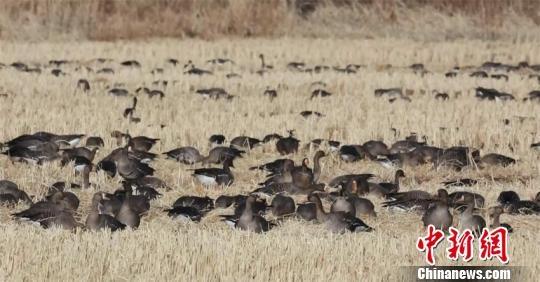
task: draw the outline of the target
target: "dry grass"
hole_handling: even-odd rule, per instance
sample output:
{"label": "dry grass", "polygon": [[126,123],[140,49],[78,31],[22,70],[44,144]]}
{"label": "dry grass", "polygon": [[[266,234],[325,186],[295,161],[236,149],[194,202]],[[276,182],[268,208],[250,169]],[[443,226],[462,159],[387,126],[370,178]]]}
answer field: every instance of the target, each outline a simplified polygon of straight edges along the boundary
{"label": "dry grass", "polygon": [[414,0],[225,0],[15,0],[3,0],[0,12],[0,38],[7,40],[29,41],[50,40],[70,40],[85,39],[106,41],[111,40],[162,37],[216,39],[230,36],[241,37],[272,37],[285,36],[378,38],[383,37],[416,38],[426,40],[441,40],[471,38],[524,40],[532,38],[539,39],[540,7],[538,1],[524,0],[480,0],[476,1],[460,0],[440,0],[436,1]]}
{"label": "dry grass", "polygon": [[[478,147],[483,143],[482,153],[499,152],[520,159],[518,165],[505,169],[468,170],[459,175],[486,179],[470,190],[486,195],[488,205],[493,205],[499,191],[515,188],[524,198],[534,196],[540,186],[538,155],[529,149],[530,142],[539,140],[538,105],[519,102],[498,103],[480,102],[475,99],[473,89],[478,85],[506,90],[520,98],[539,86],[537,81],[512,73],[508,82],[470,78],[465,75],[447,80],[442,73],[456,65],[474,65],[490,59],[512,63],[526,59],[532,63],[540,63],[540,47],[534,43],[485,42],[419,43],[403,40],[222,40],[213,42],[161,40],[152,42],[90,43],[73,44],[51,43],[28,44],[3,42],[0,62],[24,61],[39,64],[51,59],[79,60],[97,69],[88,59],[100,57],[114,58],[115,76],[74,71],[75,66],[66,66],[67,76],[56,78],[46,68],[41,75],[20,73],[10,68],[0,69],[0,86],[10,97],[0,99],[0,141],[41,130],[59,133],[83,133],[106,137],[106,148],[99,152],[99,159],[114,148],[110,133],[113,129],[128,130],[131,134],[162,138],[153,151],[159,152],[191,144],[206,153],[208,149],[207,138],[214,133],[222,133],[230,138],[242,134],[260,138],[270,132],[285,134],[285,130],[294,128],[303,142],[319,137],[336,139],[348,143],[362,143],[371,139],[384,139],[388,144],[396,140],[389,128],[399,128],[401,139],[413,131],[429,137],[432,144],[438,146],[465,144]],[[174,188],[152,204],[152,209],[138,230],[113,234],[49,230],[14,222],[9,216],[13,209],[0,207],[0,280],[183,280],[282,280],[347,281],[351,280],[388,281],[398,280],[405,273],[398,267],[424,264],[422,255],[415,250],[415,240],[422,232],[420,217],[412,214],[394,214],[382,209],[376,198],[378,218],[365,220],[377,230],[369,234],[332,235],[318,225],[292,220],[262,236],[229,230],[217,216],[231,211],[214,211],[199,224],[182,224],[169,220],[162,211],[178,197],[187,194],[216,196],[220,194],[251,191],[264,175],[246,170],[249,166],[275,158],[277,154],[272,144],[255,150],[235,164],[236,183],[226,191],[204,189],[193,180],[187,167],[165,159],[155,161],[156,173]],[[526,266],[527,274],[519,280],[535,281],[539,270],[538,232],[540,228],[537,216],[503,216],[502,221],[511,223],[516,230],[510,239],[511,266]],[[11,179],[39,200],[46,192],[41,185],[63,180],[79,181],[70,170],[53,163],[40,167],[12,163],[0,157],[0,179]],[[140,96],[140,124],[130,124],[120,115],[131,100],[107,96],[105,86],[123,82],[130,91],[158,79],[177,81],[165,89],[166,97],[161,101]],[[434,192],[441,181],[459,176],[454,172],[421,167],[404,169],[407,175],[403,190],[422,189]],[[324,160],[322,182],[344,173],[371,172],[383,179],[391,179],[392,172],[370,162],[346,164],[331,156]],[[181,68],[165,65],[165,59],[171,57],[210,68],[204,60],[223,55],[236,61],[236,65],[215,70],[217,75],[202,78],[184,75]],[[358,74],[348,75],[331,72],[311,75],[286,71],[286,62],[302,60],[309,64],[344,65],[348,63],[367,64]],[[94,173],[90,180],[96,186],[88,191],[75,191],[81,198],[80,218],[84,220],[92,193],[99,189],[111,191],[119,187],[118,179],[111,180]],[[412,103],[389,103],[373,96],[373,89],[394,86],[416,90]],[[193,93],[193,89],[212,86],[223,87],[238,97],[230,102],[205,100]],[[333,97],[309,100],[311,82],[325,81]],[[434,89],[451,93],[462,90],[463,96],[445,103],[436,101],[430,93]],[[263,77],[253,73],[259,68],[258,53],[264,53],[275,69]],[[404,67],[417,62],[424,62],[434,73],[419,77]],[[93,86],[89,95],[75,92],[78,78],[88,78]],[[273,103],[261,96],[264,88],[284,85]],[[117,61],[137,58],[143,65],[141,70],[122,69]],[[325,114],[325,118],[304,120],[298,113],[303,110],[316,110]],[[446,261],[441,245],[435,258],[442,264],[455,264]],[[150,70],[158,65],[166,68],[163,75],[151,75]],[[241,79],[224,79],[230,70],[243,74]],[[292,156],[296,161],[313,153],[304,151]],[[396,68],[382,71],[380,65],[392,63]],[[499,263],[475,261],[479,265],[495,265]],[[532,118],[519,123],[520,115]],[[506,118],[512,121],[506,127],[501,120]],[[503,177],[503,182],[493,182],[497,177]]]}

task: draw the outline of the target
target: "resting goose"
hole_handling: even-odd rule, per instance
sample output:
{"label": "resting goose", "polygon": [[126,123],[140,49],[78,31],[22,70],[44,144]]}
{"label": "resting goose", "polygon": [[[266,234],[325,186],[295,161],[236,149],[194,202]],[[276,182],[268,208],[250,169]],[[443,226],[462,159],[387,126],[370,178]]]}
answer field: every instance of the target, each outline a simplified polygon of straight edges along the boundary
{"label": "resting goose", "polygon": [[443,189],[438,189],[438,198],[436,202],[427,209],[422,217],[424,227],[431,225],[438,229],[442,229],[443,231],[447,231],[452,225],[453,217],[448,208],[448,195],[447,191]]}
{"label": "resting goose", "polygon": [[216,186],[214,185],[223,186],[230,186],[234,181],[234,177],[230,169],[232,167],[234,167],[232,158],[228,158],[224,161],[222,169],[218,168],[203,168],[194,170],[193,174],[203,185],[208,186]]}
{"label": "resting goose", "polygon": [[342,212],[335,212],[325,213],[321,200],[317,194],[310,194],[308,198],[309,201],[314,203],[316,207],[316,218],[319,223],[325,223],[327,229],[334,233],[344,233],[345,231],[358,232],[369,232],[373,230],[372,228],[368,226],[361,220],[352,215]]}

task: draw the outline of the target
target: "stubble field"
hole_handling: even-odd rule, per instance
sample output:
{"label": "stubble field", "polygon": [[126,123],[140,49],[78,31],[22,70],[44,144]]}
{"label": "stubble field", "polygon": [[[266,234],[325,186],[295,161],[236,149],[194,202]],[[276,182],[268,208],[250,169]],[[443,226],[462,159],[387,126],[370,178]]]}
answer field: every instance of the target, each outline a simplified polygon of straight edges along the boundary
{"label": "stubble field", "polygon": [[[294,129],[302,147],[314,138],[334,139],[346,144],[361,144],[369,140],[382,140],[390,144],[413,133],[427,136],[429,144],[441,147],[464,145],[480,148],[482,154],[496,152],[519,159],[518,164],[506,168],[468,169],[459,173],[449,170],[433,170],[431,166],[406,167],[402,190],[420,189],[435,193],[442,181],[462,177],[481,179],[480,183],[467,189],[485,196],[487,206],[493,206],[500,191],[514,189],[524,198],[532,198],[540,189],[538,154],[529,145],[539,141],[539,104],[520,101],[531,91],[540,88],[538,80],[528,78],[529,73],[508,73],[509,80],[471,78],[467,72],[448,79],[443,74],[455,66],[477,66],[489,60],[515,64],[526,59],[530,63],[540,63],[540,46],[534,42],[475,41],[461,42],[419,43],[403,40],[383,40],[255,39],[251,40],[187,41],[167,40],[107,43],[44,43],[34,44],[1,42],[0,62],[7,64],[18,61],[43,65],[52,59],[78,60],[76,64],[64,66],[65,76],[56,77],[50,74],[51,67],[42,67],[42,74],[23,73],[8,67],[0,68],[0,92],[8,95],[0,98],[0,140],[5,141],[22,134],[43,131],[66,134],[78,133],[103,137],[106,143],[95,159],[101,159],[117,146],[110,133],[115,130],[162,139],[151,151],[160,153],[182,146],[195,146],[205,155],[209,150],[208,137],[217,132],[230,139],[241,134],[261,138],[270,133],[286,135],[288,129]],[[172,189],[156,200],[138,230],[112,233],[79,231],[74,233],[55,229],[46,230],[10,219],[10,214],[25,208],[24,203],[12,208],[0,207],[0,280],[21,281],[59,280],[122,281],[177,280],[181,281],[232,280],[395,281],[406,273],[399,266],[424,265],[424,256],[415,249],[416,238],[424,233],[419,215],[392,213],[382,208],[380,199],[368,197],[375,203],[378,217],[364,219],[376,231],[369,233],[334,235],[321,225],[290,219],[264,235],[232,230],[220,221],[219,214],[228,214],[232,210],[214,210],[198,224],[173,222],[163,211],[182,195],[216,196],[250,192],[265,178],[263,173],[247,170],[251,166],[278,158],[274,143],[254,149],[235,163],[233,185],[225,190],[204,188],[191,176],[190,167],[161,157],[151,164]],[[537,216],[503,216],[501,221],[510,223],[515,229],[509,240],[511,266],[525,266],[526,274],[519,280],[534,281],[539,271],[539,220]],[[61,168],[57,162],[37,166],[13,164],[3,155],[0,159],[0,179],[12,180],[38,201],[47,192],[44,186],[59,181],[81,182],[70,168]],[[370,161],[343,163],[335,153],[323,159],[321,183],[346,173],[375,173],[380,180],[392,180],[394,172]],[[143,85],[163,90],[165,97],[161,100],[140,95],[136,114],[142,121],[135,125],[122,117],[123,110],[131,105],[131,98],[111,97],[106,90],[115,84],[131,91]],[[93,192],[100,190],[112,192],[120,186],[118,178],[109,179],[101,173],[91,173],[91,189],[74,191],[81,200],[78,216],[84,222]],[[310,74],[290,71],[286,66],[290,61],[302,61],[311,66],[319,64],[344,67],[348,64],[364,64],[354,75],[330,71]],[[516,101],[500,102],[479,101],[473,94],[477,85],[502,90],[516,96]],[[393,103],[373,95],[375,89],[398,87],[414,90],[409,102],[398,100]],[[205,99],[194,93],[197,88],[222,87],[235,96],[231,101]],[[190,59],[196,66],[214,71],[212,76],[186,75],[182,66]],[[309,99],[315,81],[322,81],[333,96]],[[76,69],[80,64],[95,69],[110,66],[116,74],[102,74]],[[217,57],[226,57],[235,61],[234,65],[214,66],[204,62]],[[261,52],[274,68],[262,76],[258,74]],[[86,95],[76,89],[77,80],[87,78],[92,89]],[[430,72],[420,76],[407,67],[414,63],[423,63]],[[121,67],[118,62],[135,58],[143,66],[139,69]],[[444,256],[444,244],[436,250],[436,260],[441,264],[463,264],[450,262]],[[321,111],[324,117],[304,119],[299,113],[305,110]],[[278,97],[272,101],[262,95],[267,86],[278,90]],[[291,157],[297,162],[314,154],[313,150],[302,150]],[[449,101],[435,101],[432,90],[449,93]],[[99,64],[91,60],[99,57],[115,59],[110,63]],[[484,262],[474,258],[474,265],[499,265],[498,261]],[[152,85],[157,79],[170,81],[166,88]],[[177,58],[181,63],[175,67],[165,62],[169,58]],[[156,66],[164,69],[163,74],[150,74]],[[225,78],[229,72],[239,73],[241,78]],[[305,197],[294,197],[300,203]],[[397,137],[390,128],[398,129]]]}

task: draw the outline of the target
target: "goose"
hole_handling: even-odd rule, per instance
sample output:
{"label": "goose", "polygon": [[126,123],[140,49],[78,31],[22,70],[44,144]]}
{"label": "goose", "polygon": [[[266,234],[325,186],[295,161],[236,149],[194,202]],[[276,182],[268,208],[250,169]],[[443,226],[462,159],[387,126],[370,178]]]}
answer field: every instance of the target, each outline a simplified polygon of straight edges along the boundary
{"label": "goose", "polygon": [[287,215],[290,215],[295,213],[296,208],[294,200],[290,197],[282,195],[283,194],[277,194],[272,200],[270,207],[271,207],[272,213],[274,216],[279,217]]}
{"label": "goose", "polygon": [[310,98],[311,99],[318,97],[328,97],[332,95],[333,94],[323,89],[316,89],[312,91]]}
{"label": "goose", "polygon": [[129,91],[125,89],[121,88],[113,88],[108,91],[108,93],[109,95],[119,97],[127,97],[129,95]]}
{"label": "goose", "polygon": [[290,182],[275,182],[263,186],[263,187],[254,190],[252,193],[260,193],[265,194],[270,196],[281,193],[287,193],[293,195],[306,195],[316,191],[324,192],[325,184],[311,184],[306,187],[300,187]]}
{"label": "goose", "polygon": [[271,101],[278,96],[277,90],[273,89],[270,89],[270,87],[267,87],[265,91],[263,92],[263,96],[265,96],[269,97],[270,101]]}
{"label": "goose", "polygon": [[76,189],[80,189],[81,187],[81,185],[73,183],[65,182],[56,182],[46,188],[48,188],[48,195],[51,195],[58,191],[60,192],[64,192],[70,190]]}
{"label": "goose", "polygon": [[398,192],[400,188],[399,181],[400,178],[404,178],[405,176],[405,172],[404,174],[403,170],[400,169],[396,171],[394,179],[394,183],[378,183],[378,185],[382,187],[386,191],[386,195],[388,193],[393,193]]}
{"label": "goose", "polygon": [[209,151],[208,156],[203,158],[202,161],[203,165],[210,164],[208,163],[218,164],[223,163],[226,159],[230,159],[233,160],[238,157],[240,157],[240,159],[245,152],[246,151],[239,150],[235,148],[219,146],[213,148]]}
{"label": "goose", "polygon": [[139,186],[143,186],[150,187],[154,189],[160,189],[171,190],[171,189],[167,184],[166,182],[159,178],[152,176],[147,176],[133,180],[127,181],[132,185]]}
{"label": "goose", "polygon": [[516,160],[512,158],[503,155],[492,153],[490,154],[484,155],[480,160],[480,164],[491,166],[500,166],[505,167],[516,163]]}
{"label": "goose", "polygon": [[195,169],[192,175],[196,177],[204,186],[212,186],[216,185],[221,186],[230,186],[234,181],[234,177],[230,169],[232,167],[234,167],[232,158],[227,158],[223,163],[223,169],[217,168],[205,168]]}
{"label": "goose", "polygon": [[457,191],[452,193],[448,194],[449,205],[453,207],[458,207],[456,206],[460,204],[460,201],[465,201],[463,200],[467,197],[472,197],[474,200],[475,207],[476,206],[480,208],[483,208],[485,203],[485,198],[481,195],[479,194],[466,191]]}
{"label": "goose", "polygon": [[292,181],[293,184],[301,188],[306,188],[313,184],[318,182],[321,171],[320,159],[327,155],[322,151],[317,151],[313,157],[314,166],[312,171],[308,166],[309,161],[306,157],[302,161],[302,165],[298,167],[294,167],[291,171]]}
{"label": "goose", "polygon": [[95,148],[100,147],[104,147],[104,142],[102,138],[98,136],[91,136],[86,139],[85,147]]}
{"label": "goose", "polygon": [[301,166],[294,167],[291,171],[292,184],[296,185],[298,187],[303,188],[307,187],[313,183],[314,175],[312,170],[308,167],[309,161],[307,158],[304,158]]}
{"label": "goose", "polygon": [[214,58],[216,59],[207,60],[206,63],[222,65],[228,63],[229,63],[233,65],[236,63],[232,60],[227,58]]}
{"label": "goose", "polygon": [[217,100],[221,98],[224,98],[228,100],[232,99],[234,96],[228,93],[225,89],[221,88],[217,88],[213,87],[215,88],[201,89],[196,90],[196,94],[198,94],[205,98],[208,98]]}
{"label": "goose", "polygon": [[73,159],[76,157],[81,157],[85,158],[91,162],[94,160],[95,155],[99,148],[95,147],[93,149],[89,149],[84,147],[76,147],[78,148],[68,149],[63,149],[62,152],[62,158],[65,159]]}
{"label": "goose", "polygon": [[294,162],[290,161],[291,162],[284,162],[282,166],[283,167],[279,167],[280,171],[275,172],[270,174],[264,182],[258,184],[261,185],[266,186],[277,183],[290,183],[293,181],[291,172],[292,172],[295,167]]}
{"label": "goose", "polygon": [[209,211],[213,209],[214,209],[214,200],[209,197],[187,196],[181,196],[174,202],[172,207],[191,207],[196,209],[199,211]]}
{"label": "goose", "polygon": [[463,201],[466,207],[465,211],[459,216],[459,224],[458,226],[461,231],[467,230],[471,230],[476,237],[479,237],[482,230],[486,227],[486,223],[483,217],[477,215],[473,215],[473,210],[475,205],[475,201],[474,197],[470,194],[465,194]]}
{"label": "goose", "polygon": [[361,183],[359,182],[364,181],[365,182],[376,175],[373,174],[346,174],[348,175],[344,175],[338,176],[332,179],[328,184],[331,187],[340,187],[344,188],[349,182],[353,180],[357,182],[355,183]]}
{"label": "goose", "polygon": [[122,148],[119,152],[117,157],[114,161],[118,172],[120,176],[127,180],[135,180],[149,175],[153,175],[154,169],[149,166],[148,165],[137,160],[129,157],[128,152],[129,144],[128,147]]}
{"label": "goose", "polygon": [[196,148],[188,146],[189,147],[182,147],[163,153],[163,154],[167,155],[167,157],[183,163],[188,165],[192,165],[196,163],[202,161],[203,157]]}
{"label": "goose", "polygon": [[144,136],[140,136],[132,137],[128,134],[126,134],[129,146],[133,149],[139,151],[143,151],[148,152],[160,139],[151,138]]}
{"label": "goose", "polygon": [[347,230],[353,232],[369,232],[373,230],[372,228],[368,226],[361,220],[353,215],[348,214],[343,212],[335,212],[325,213],[321,200],[317,194],[310,194],[307,201],[313,202],[316,207],[316,220],[320,223],[325,223],[327,229],[334,233],[343,233]]}
{"label": "goose", "polygon": [[374,159],[376,156],[381,155],[386,155],[390,154],[389,148],[388,147],[384,142],[375,140],[370,140],[361,145],[364,153],[367,153],[367,155],[370,159]]}
{"label": "goose", "polygon": [[[55,196],[56,197],[61,197],[64,202],[66,208],[70,210],[75,211],[79,208],[80,201],[78,198],[74,193],[66,191],[52,191],[54,192],[48,194],[45,198],[48,201],[53,201]],[[60,193],[60,195],[56,194]]]}
{"label": "goose", "polygon": [[458,171],[479,161],[479,151],[468,147],[453,147],[443,150],[442,154],[434,161],[434,165],[436,168],[445,167],[451,168]]}
{"label": "goose", "polygon": [[300,111],[300,115],[304,118],[306,119],[313,116],[318,118],[322,117],[326,116],[325,115],[321,113],[316,111],[306,110],[301,112]]}
{"label": "goose", "polygon": [[502,191],[499,195],[497,201],[504,206],[504,211],[510,214],[524,214],[529,215],[533,214],[537,215],[540,214],[540,205],[535,201],[521,200],[519,196],[516,192],[512,191]]}
{"label": "goose", "polygon": [[224,135],[219,134],[215,134],[211,136],[210,135],[209,142],[211,145],[212,146],[222,145],[225,141],[226,139]]}
{"label": "goose", "polygon": [[438,189],[438,200],[426,210],[422,218],[423,223],[425,228],[429,225],[433,225],[436,229],[441,229],[446,232],[452,225],[453,217],[448,208],[448,195],[447,191],[443,189]]}
{"label": "goose", "polygon": [[276,159],[276,160],[261,165],[250,167],[249,170],[261,170],[266,171],[271,173],[271,175],[283,173],[287,168],[292,168],[294,165],[294,161],[290,159]]}
{"label": "goose", "polygon": [[126,226],[131,227],[129,228],[135,229],[139,227],[141,218],[140,214],[134,210],[134,209],[130,203],[130,201],[126,198],[123,202],[118,212],[115,217],[117,220]]}
{"label": "goose", "polygon": [[284,138],[279,138],[277,142],[276,143],[276,149],[281,155],[285,155],[295,153],[298,151],[299,144],[299,140],[293,137],[294,130],[289,130],[289,136]]}
{"label": "goose", "polygon": [[32,204],[32,200],[30,198],[27,193],[20,189],[19,188],[17,184],[11,181],[7,180],[0,180],[0,195],[7,195],[3,197],[8,197],[13,199],[16,202],[22,201],[23,202],[30,205]]}
{"label": "goose", "polygon": [[79,79],[77,83],[77,89],[82,90],[80,91],[86,92],[90,91],[90,83],[85,79]]}
{"label": "goose", "polygon": [[73,216],[74,211],[69,209],[69,203],[64,200],[64,196],[61,192],[57,192],[47,200],[41,201],[34,204],[24,211],[12,214],[13,217],[20,219],[25,219],[39,223],[42,227],[47,228],[58,226],[64,229],[71,230],[75,229],[78,225]]}
{"label": "goose", "polygon": [[354,207],[357,217],[366,216],[377,217],[375,210],[374,204],[368,199],[357,196],[363,194],[358,190],[357,180],[351,179],[344,192],[344,194],[348,194],[347,199]]}
{"label": "goose", "polygon": [[400,140],[398,141],[397,141],[393,144],[392,145],[389,150],[391,154],[405,153],[410,152],[419,147],[426,145],[426,142],[419,142],[415,140]]}
{"label": "goose", "polygon": [[166,209],[163,211],[167,212],[168,216],[174,219],[180,220],[181,221],[185,221],[200,222],[203,216],[204,218],[205,214],[205,213],[193,207],[189,206],[178,206],[170,209]]}
{"label": "goose", "polygon": [[259,54],[259,57],[261,61],[261,70],[266,70],[273,69],[273,66],[271,65],[267,65],[265,62],[264,56],[263,54]]}
{"label": "goose", "polygon": [[257,146],[261,144],[261,140],[254,138],[246,136],[240,136],[233,138],[230,142],[230,147],[240,150],[242,149],[246,149],[250,150]]}
{"label": "goose", "polygon": [[184,65],[184,69],[187,69],[187,71],[184,71],[184,74],[195,75],[200,75],[198,76],[206,75],[210,75],[214,74],[210,71],[202,69],[196,67],[190,59],[186,65]]}
{"label": "goose", "polygon": [[240,202],[244,201],[248,197],[244,195],[236,195],[232,196],[226,195],[222,195],[215,199],[214,204],[216,208],[227,208],[233,205],[239,205]]}
{"label": "goose", "polygon": [[308,202],[304,203],[298,204],[296,211],[297,216],[298,216],[302,219],[308,221],[312,221],[317,219],[316,215],[317,213],[317,208],[315,203],[311,202]]}
{"label": "goose", "polygon": [[85,223],[86,228],[93,231],[98,231],[107,229],[113,232],[120,230],[122,230],[127,226],[122,223],[109,214],[107,214],[105,208],[101,202],[103,199],[103,192],[98,192],[93,195],[91,204],[91,208],[90,212],[87,217]]}
{"label": "goose", "polygon": [[283,137],[282,136],[278,134],[274,133],[269,134],[265,135],[265,136],[262,141],[263,143],[267,143],[272,141],[274,140],[278,140]]}
{"label": "goose", "polygon": [[496,207],[492,207],[488,209],[488,214],[492,221],[492,223],[489,227],[493,229],[499,227],[503,227],[507,229],[508,233],[512,233],[513,229],[509,224],[505,223],[500,223],[500,215],[505,212],[504,211],[503,207],[497,206]]}
{"label": "goose", "polygon": [[334,213],[335,212],[343,212],[351,215],[356,216],[356,209],[354,204],[349,201],[346,197],[340,196],[334,200],[334,201],[331,206],[330,211]]}
{"label": "goose", "polygon": [[270,230],[272,226],[268,221],[261,216],[254,213],[252,207],[256,200],[255,196],[248,196],[245,202],[245,207],[240,217],[234,226],[238,229],[245,230],[253,232],[258,233],[266,232]]}
{"label": "goose", "polygon": [[345,162],[355,162],[365,158],[366,156],[365,152],[362,146],[360,145],[344,145],[339,148],[339,155],[341,160]]}
{"label": "goose", "polygon": [[419,190],[413,190],[405,192],[390,193],[386,195],[387,201],[383,202],[383,206],[391,209],[395,211],[412,211],[425,212],[435,202],[439,200],[438,196],[434,196],[429,193],[425,191]]}
{"label": "goose", "polygon": [[151,201],[156,199],[162,196],[162,194],[160,193],[155,189],[151,187],[147,186],[133,185],[127,182],[123,182],[124,188],[124,190],[128,190],[132,192],[130,193],[135,196],[141,196],[145,197],[148,201]]}
{"label": "goose", "polygon": [[137,68],[140,68],[141,66],[141,65],[138,61],[134,60],[126,60],[128,61],[124,61],[120,63],[121,66]]}

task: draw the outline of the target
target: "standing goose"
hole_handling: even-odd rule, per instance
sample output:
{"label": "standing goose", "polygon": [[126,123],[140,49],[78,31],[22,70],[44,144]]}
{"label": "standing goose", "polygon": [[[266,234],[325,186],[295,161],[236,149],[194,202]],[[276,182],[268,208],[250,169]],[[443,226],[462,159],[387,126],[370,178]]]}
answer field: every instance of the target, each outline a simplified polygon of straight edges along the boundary
{"label": "standing goose", "polygon": [[103,199],[103,192],[98,192],[93,195],[91,206],[91,210],[86,219],[85,225],[87,229],[97,231],[105,229],[110,229],[112,232],[123,229],[127,226],[122,223],[109,214],[107,214],[105,208],[101,202]]}
{"label": "standing goose", "polygon": [[116,219],[123,224],[132,228],[133,229],[135,229],[139,227],[141,218],[139,213],[133,208],[130,201],[129,200],[130,195],[127,195],[127,197],[123,202],[117,215],[116,214]]}
{"label": "standing goose", "polygon": [[316,207],[316,218],[319,223],[325,223],[327,229],[334,233],[342,233],[346,231],[357,232],[369,232],[373,230],[372,228],[368,226],[361,220],[352,215],[342,212],[335,212],[325,213],[321,200],[317,194],[311,194],[308,198],[309,201],[314,203]]}
{"label": "standing goose", "polygon": [[299,147],[299,140],[293,137],[294,130],[289,130],[289,136],[284,138],[279,138],[279,139],[276,143],[276,148],[278,152],[282,155],[292,154],[297,152]]}
{"label": "standing goose", "polygon": [[265,232],[270,230],[271,224],[265,219],[261,216],[254,213],[253,209],[253,205],[256,201],[256,198],[253,196],[248,196],[245,203],[245,207],[240,217],[234,226],[237,228],[243,230],[251,231],[256,233],[260,233]]}
{"label": "standing goose", "polygon": [[386,192],[385,194],[398,192],[400,188],[399,181],[400,178],[404,178],[405,176],[404,171],[400,169],[398,170],[397,170],[395,174],[394,183],[378,183]]}
{"label": "standing goose", "polygon": [[194,170],[193,174],[203,185],[208,186],[213,186],[217,185],[222,186],[230,186],[234,181],[234,177],[230,169],[232,167],[234,167],[232,158],[228,158],[224,161],[222,169],[218,168],[203,168]]}
{"label": "standing goose", "polygon": [[489,208],[488,213],[489,211],[489,217],[491,218],[492,222],[491,226],[489,227],[493,229],[499,227],[503,227],[507,229],[508,233],[512,233],[513,229],[509,224],[505,223],[500,223],[500,215],[505,212],[504,211],[503,207],[497,206]]}
{"label": "standing goose", "polygon": [[470,194],[466,194],[463,201],[466,207],[465,211],[459,216],[459,229],[463,231],[464,230],[471,230],[475,236],[479,237],[482,231],[486,226],[485,220],[481,216],[472,214],[475,206],[475,201],[474,197]]}
{"label": "standing goose", "polygon": [[452,225],[453,217],[448,208],[448,195],[447,191],[443,189],[438,189],[438,200],[435,204],[428,208],[422,217],[422,220],[425,228],[429,225],[434,225],[436,229],[441,229],[446,232]]}

